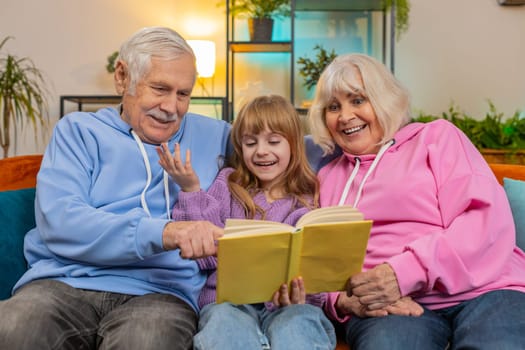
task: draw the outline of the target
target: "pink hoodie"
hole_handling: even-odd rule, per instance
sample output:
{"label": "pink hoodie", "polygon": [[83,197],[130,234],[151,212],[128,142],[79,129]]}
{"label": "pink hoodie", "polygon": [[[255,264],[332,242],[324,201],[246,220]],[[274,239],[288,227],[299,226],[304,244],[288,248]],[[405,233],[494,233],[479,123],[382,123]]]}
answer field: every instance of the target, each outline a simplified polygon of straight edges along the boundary
{"label": "pink hoodie", "polygon": [[[402,296],[410,295],[418,302],[431,309],[448,307],[495,289],[511,289],[525,292],[525,253],[516,247],[514,222],[505,192],[482,157],[465,135],[445,119],[429,123],[412,123],[395,134],[395,143],[381,156],[377,155],[376,167],[367,174],[375,158],[375,154],[360,156],[359,167],[349,188],[345,203],[354,205],[362,211],[365,217],[374,221],[364,266],[364,271],[387,261],[395,271]],[[350,175],[356,166],[356,157],[346,153],[321,169],[318,174],[321,184],[321,206],[335,205],[339,203]],[[326,308],[330,316],[339,320],[334,307],[338,293],[330,293]],[[367,175],[360,192],[359,187]]]}

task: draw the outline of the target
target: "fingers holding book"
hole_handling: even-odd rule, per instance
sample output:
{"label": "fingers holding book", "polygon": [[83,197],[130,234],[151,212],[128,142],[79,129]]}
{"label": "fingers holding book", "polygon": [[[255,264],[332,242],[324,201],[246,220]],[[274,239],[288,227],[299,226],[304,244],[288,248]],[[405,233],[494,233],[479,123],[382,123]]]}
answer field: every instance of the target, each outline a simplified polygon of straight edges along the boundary
{"label": "fingers holding book", "polygon": [[272,301],[274,305],[278,307],[282,307],[287,306],[293,304],[304,304],[306,301],[306,295],[304,283],[302,277],[298,277],[291,280],[290,289],[287,284],[282,284],[280,287],[273,295]]}

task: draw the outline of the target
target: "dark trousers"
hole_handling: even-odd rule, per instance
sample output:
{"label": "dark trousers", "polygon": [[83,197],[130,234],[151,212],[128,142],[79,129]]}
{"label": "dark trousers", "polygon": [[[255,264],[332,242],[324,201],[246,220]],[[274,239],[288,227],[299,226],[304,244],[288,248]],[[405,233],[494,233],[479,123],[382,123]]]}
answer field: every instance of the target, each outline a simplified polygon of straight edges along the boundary
{"label": "dark trousers", "polygon": [[184,350],[191,349],[193,336],[196,331],[197,316],[191,307],[175,296],[163,294],[151,294],[137,296],[106,292],[92,291],[73,288],[66,284],[51,280],[41,280],[30,283],[22,288],[11,298],[0,302],[0,349],[127,349]]}

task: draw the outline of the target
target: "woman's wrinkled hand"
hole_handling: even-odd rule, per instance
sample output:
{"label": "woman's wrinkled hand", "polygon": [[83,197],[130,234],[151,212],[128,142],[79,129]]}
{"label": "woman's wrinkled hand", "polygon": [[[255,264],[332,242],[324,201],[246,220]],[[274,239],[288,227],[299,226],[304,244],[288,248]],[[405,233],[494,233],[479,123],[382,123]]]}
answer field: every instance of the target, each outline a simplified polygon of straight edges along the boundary
{"label": "woman's wrinkled hand", "polygon": [[349,296],[344,293],[339,293],[335,307],[340,317],[343,317],[347,315],[354,315],[362,318],[369,317],[381,317],[389,315],[412,316],[416,317],[422,315],[424,311],[423,307],[412,299],[410,296],[403,297],[381,309],[374,309],[372,310],[368,309],[366,305],[361,304],[358,297],[354,296]]}
{"label": "woman's wrinkled hand", "polygon": [[349,296],[343,292],[339,294],[335,307],[339,316],[342,317],[349,315],[354,315],[362,318],[369,317],[380,317],[388,315],[388,311],[382,309],[376,310],[368,310],[366,306],[360,303],[358,297],[354,296]]}
{"label": "woman's wrinkled hand", "polygon": [[360,303],[366,306],[367,310],[376,310],[383,309],[400,299],[401,295],[396,275],[392,268],[388,264],[384,263],[377,266],[369,270],[355,275],[350,278],[347,285],[347,295],[357,297]]}
{"label": "woman's wrinkled hand", "polygon": [[389,314],[407,316],[420,316],[425,312],[422,306],[416,302],[410,297],[406,296],[401,298],[392,304],[386,307],[385,309]]}

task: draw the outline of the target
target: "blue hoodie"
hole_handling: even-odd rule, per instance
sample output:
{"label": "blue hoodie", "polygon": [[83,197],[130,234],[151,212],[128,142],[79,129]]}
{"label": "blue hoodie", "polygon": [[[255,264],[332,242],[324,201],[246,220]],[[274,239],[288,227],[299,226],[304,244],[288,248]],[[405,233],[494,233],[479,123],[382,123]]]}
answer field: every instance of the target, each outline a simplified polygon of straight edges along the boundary
{"label": "blue hoodie", "polygon": [[[184,300],[197,311],[197,298],[206,277],[199,269],[195,261],[181,258],[178,250],[164,252],[162,244],[162,231],[169,219],[169,214],[178,196],[179,188],[173,181],[167,181],[170,196],[166,196],[163,174],[154,145],[144,143],[147,162],[132,134],[130,126],[123,121],[116,108],[104,108],[94,113],[76,112],[67,115],[57,123],[51,140],[45,152],[37,182],[35,209],[37,227],[27,233],[23,250],[30,267],[14,287],[13,291],[33,280],[47,278],[59,280],[77,288],[114,292],[135,295],[154,293],[172,294]],[[183,156],[186,149],[192,150],[192,166],[199,176],[202,188],[207,189],[214,179],[230,146],[229,137],[230,125],[226,122],[189,113],[184,116],[179,131],[167,142],[172,151],[176,142],[180,143]],[[151,183],[147,186],[147,163],[151,171]],[[143,203],[140,196],[146,187]]]}

